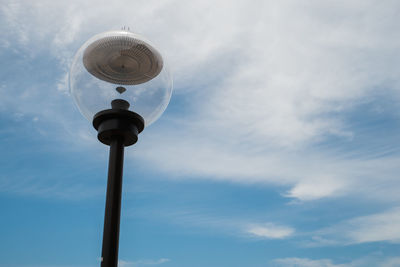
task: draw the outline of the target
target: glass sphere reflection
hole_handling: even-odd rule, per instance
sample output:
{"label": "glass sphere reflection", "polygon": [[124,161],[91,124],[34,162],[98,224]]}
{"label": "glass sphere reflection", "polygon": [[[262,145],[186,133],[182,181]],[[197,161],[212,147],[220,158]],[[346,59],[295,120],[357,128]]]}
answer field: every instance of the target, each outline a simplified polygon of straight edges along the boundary
{"label": "glass sphere reflection", "polygon": [[81,113],[90,121],[97,112],[111,108],[111,102],[116,99],[122,99],[130,102],[130,109],[143,117],[147,126],[159,118],[169,103],[172,91],[172,78],[165,61],[155,47],[147,40],[141,36],[127,31],[111,31],[96,35],[88,40],[78,51],[75,56],[70,70],[69,83],[70,91]]}

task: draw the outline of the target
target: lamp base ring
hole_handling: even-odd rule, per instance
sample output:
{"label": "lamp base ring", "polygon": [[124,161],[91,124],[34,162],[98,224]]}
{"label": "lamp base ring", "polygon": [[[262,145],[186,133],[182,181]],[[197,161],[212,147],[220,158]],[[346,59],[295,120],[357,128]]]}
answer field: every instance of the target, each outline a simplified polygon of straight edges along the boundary
{"label": "lamp base ring", "polygon": [[94,128],[98,131],[98,137],[99,141],[106,145],[110,145],[112,140],[119,138],[123,139],[124,146],[128,146],[132,145],[136,143],[138,139],[138,134],[143,131],[144,127],[144,119],[138,114],[134,112],[128,110],[118,109],[109,109],[98,112],[93,119],[93,124]]}

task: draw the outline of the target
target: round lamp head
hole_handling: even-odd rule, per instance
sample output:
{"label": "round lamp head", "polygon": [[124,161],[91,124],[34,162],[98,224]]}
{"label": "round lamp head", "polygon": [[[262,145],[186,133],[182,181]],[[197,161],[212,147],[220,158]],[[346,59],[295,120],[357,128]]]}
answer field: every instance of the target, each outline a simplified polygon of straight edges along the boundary
{"label": "round lamp head", "polygon": [[147,126],[159,118],[168,105],[172,91],[172,78],[165,61],[158,50],[151,43],[141,36],[127,31],[112,31],[99,34],[91,38],[79,49],[74,58],[70,71],[69,84],[71,93],[81,113],[91,122],[97,112],[111,108],[111,102],[116,99],[123,99],[130,104],[130,109],[143,117]]}

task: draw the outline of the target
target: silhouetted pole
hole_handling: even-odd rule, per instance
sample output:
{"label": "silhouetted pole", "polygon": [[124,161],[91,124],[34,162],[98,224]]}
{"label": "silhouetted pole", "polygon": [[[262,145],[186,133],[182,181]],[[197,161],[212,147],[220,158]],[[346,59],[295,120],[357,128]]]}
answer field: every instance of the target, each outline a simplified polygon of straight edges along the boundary
{"label": "silhouetted pole", "polygon": [[124,146],[122,138],[115,138],[110,145],[109,163],[106,202],[103,238],[101,267],[117,267],[118,263],[119,232],[120,226],[121,201],[122,193],[123,162],[124,158]]}
{"label": "silhouetted pole", "polygon": [[104,225],[102,251],[101,267],[118,267],[118,262],[119,235],[120,223],[121,205],[123,174],[124,147],[136,143],[139,134],[144,128],[144,121],[142,117],[136,113],[128,110],[130,104],[126,101],[121,99],[112,100],[112,109],[105,110],[98,113],[94,116],[93,125],[98,132],[98,139],[103,143],[110,146],[108,174]]}

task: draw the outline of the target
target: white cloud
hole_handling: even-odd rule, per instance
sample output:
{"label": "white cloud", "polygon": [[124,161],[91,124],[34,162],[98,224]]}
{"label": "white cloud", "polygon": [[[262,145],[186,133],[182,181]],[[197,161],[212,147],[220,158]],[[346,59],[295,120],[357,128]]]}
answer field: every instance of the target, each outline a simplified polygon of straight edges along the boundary
{"label": "white cloud", "polygon": [[[262,144],[263,140],[284,146],[291,146],[309,142],[326,134],[348,134],[341,123],[340,115],[371,92],[375,88],[394,78],[393,86],[398,86],[397,71],[390,70],[392,61],[387,61],[387,54],[396,50],[390,41],[399,43],[400,39],[388,40],[389,34],[393,32],[396,19],[391,6],[381,7],[379,12],[387,15],[385,23],[374,24],[380,19],[375,10],[371,9],[373,1],[360,1],[357,7],[337,2],[313,2],[307,5],[292,1],[283,3],[266,5],[264,17],[252,18],[257,27],[248,28],[240,40],[242,54],[236,68],[232,72],[217,89],[205,106],[204,111],[215,119],[221,128],[227,131],[233,129],[236,133],[249,135]],[[384,67],[386,72],[376,69],[376,61],[386,63]],[[328,9],[333,14],[329,18],[323,17]],[[382,43],[382,33],[386,39]],[[382,54],[382,48],[387,52]]]}
{"label": "white cloud", "polygon": [[388,241],[393,242],[400,243],[400,208],[396,208],[381,213],[364,216],[356,218],[351,220],[346,223],[352,226],[351,228],[346,234],[352,242],[360,243],[382,241]]}
{"label": "white cloud", "polygon": [[175,130],[160,132],[161,131],[149,132],[137,145],[137,154],[134,160],[143,160],[152,166],[156,165],[165,172],[171,173],[174,178],[185,178],[193,176],[201,176],[211,179],[249,184],[257,183],[282,185],[290,188],[283,195],[303,201],[314,200],[326,197],[339,197],[351,194],[392,202],[399,200],[397,191],[399,187],[397,174],[400,159],[395,157],[383,158],[375,157],[372,153],[349,158],[346,154],[338,155],[311,149],[286,150],[271,146],[258,148],[246,143],[237,143],[237,139],[226,139],[222,136],[215,136],[210,130],[205,133],[199,133],[196,126],[191,130],[179,130],[179,123],[171,122]]}
{"label": "white cloud", "polygon": [[286,196],[289,197],[296,198],[300,200],[312,200],[330,196],[337,195],[340,190],[344,188],[344,182],[340,179],[336,179],[336,177],[328,177],[322,174],[315,179],[304,180],[297,184],[289,190]]}
{"label": "white cloud", "polygon": [[278,266],[291,267],[342,267],[351,266],[349,265],[345,265],[341,264],[337,265],[338,264],[333,264],[331,260],[327,259],[314,260],[306,258],[285,258],[283,259],[277,259],[273,262]]}
{"label": "white cloud", "polygon": [[154,260],[141,260],[129,262],[130,261],[119,260],[118,262],[118,266],[125,267],[138,267],[152,265],[158,265],[169,262],[171,260],[166,258],[160,258],[162,259]]}
{"label": "white cloud", "polygon": [[344,245],[365,243],[372,242],[383,242],[400,243],[400,208],[398,207],[382,212],[358,217],[344,221],[335,225],[316,232],[313,236],[311,242],[306,244],[313,246],[336,245]]}
{"label": "white cloud", "polygon": [[[78,176],[74,173],[70,175],[64,173],[64,177],[68,177],[70,180],[64,180],[59,178],[59,175],[44,174],[36,175],[24,172],[21,174],[17,173],[9,176],[0,175],[0,193],[4,192],[11,193],[18,195],[57,199],[68,200],[73,200],[71,201],[86,199],[101,196],[104,194],[104,188],[96,184],[93,184],[93,181],[87,181],[84,183],[75,179],[80,176]],[[87,186],[90,182],[91,186]]]}
{"label": "white cloud", "polygon": [[228,235],[248,239],[253,239],[257,240],[264,239],[285,239],[293,237],[295,230],[293,227],[288,226],[266,220],[261,220],[253,216],[249,216],[245,219],[233,216],[222,216],[194,210],[174,210],[161,211],[163,210],[141,212],[137,210],[134,211],[131,216],[150,218],[153,220],[161,220],[187,228],[196,229],[209,232],[216,232],[219,234]]}
{"label": "white cloud", "polygon": [[272,239],[283,239],[293,235],[294,231],[294,229],[289,227],[282,226],[278,226],[273,224],[261,224],[257,225],[252,225],[248,227],[247,232],[247,233],[251,235],[259,238]]}
{"label": "white cloud", "polygon": [[382,261],[381,267],[393,267],[400,266],[400,257],[395,257],[387,259],[383,262]]}
{"label": "white cloud", "polygon": [[358,267],[371,266],[388,267],[392,267],[399,266],[400,262],[400,257],[391,257],[383,258],[375,255],[371,255],[358,259],[354,260],[350,262],[338,264],[333,263],[333,261],[329,259],[320,259],[298,258],[295,257],[289,258],[276,259],[272,262],[273,266],[292,267]]}
{"label": "white cloud", "polygon": [[[336,197],[355,192],[386,198],[396,197],[390,188],[400,188],[395,179],[399,167],[391,164],[397,158],[385,158],[374,160],[348,158],[346,154],[323,153],[312,149],[314,144],[332,135],[345,140],[357,139],[350,124],[346,125],[342,119],[348,111],[374,97],[376,88],[385,87],[388,94],[394,94],[399,82],[397,62],[389,58],[398,57],[396,46],[392,43],[399,43],[400,39],[392,34],[397,20],[390,2],[387,6],[380,6],[378,11],[374,10],[374,1],[360,2],[356,5],[342,2],[312,2],[306,5],[291,1],[258,5],[253,5],[258,9],[246,8],[247,13],[241,15],[235,4],[230,10],[230,18],[236,16],[237,22],[228,20],[232,25],[239,24],[236,34],[231,33],[230,38],[236,38],[234,54],[230,54],[232,68],[222,75],[220,82],[202,90],[193,103],[194,113],[184,122],[173,123],[173,131],[164,132],[152,139],[153,144],[148,145],[140,156],[174,175],[192,175],[246,183],[262,182],[287,185],[291,187],[285,195],[302,200],[312,200],[328,197]],[[373,193],[379,183],[388,185]],[[390,164],[390,172],[382,166]],[[210,27],[212,37],[216,28]],[[231,43],[227,41],[226,46],[228,50]],[[381,21],[380,16],[385,16],[385,20]]]}

